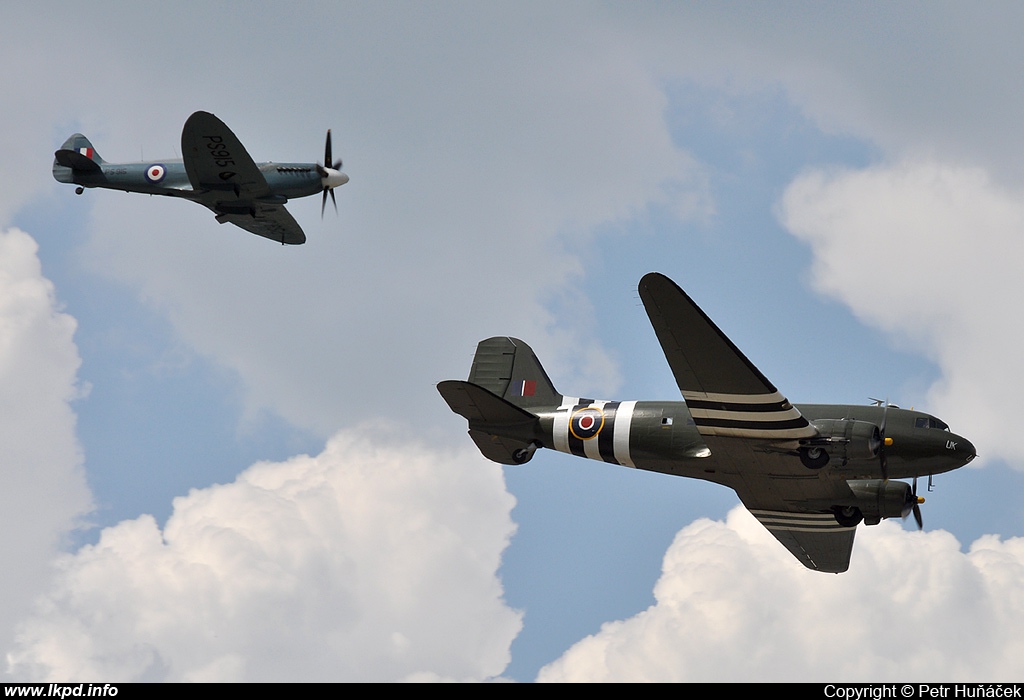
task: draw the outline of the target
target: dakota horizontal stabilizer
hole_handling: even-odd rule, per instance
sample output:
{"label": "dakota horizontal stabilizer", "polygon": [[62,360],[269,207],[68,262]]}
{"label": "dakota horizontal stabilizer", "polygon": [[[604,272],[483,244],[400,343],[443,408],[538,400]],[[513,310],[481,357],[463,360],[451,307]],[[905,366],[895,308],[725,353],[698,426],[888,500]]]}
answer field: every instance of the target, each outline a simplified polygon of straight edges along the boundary
{"label": "dakota horizontal stabilizer", "polygon": [[530,450],[530,443],[490,434],[479,430],[470,430],[469,434],[485,458],[497,463],[509,465],[521,465],[533,454]]}
{"label": "dakota horizontal stabilizer", "polygon": [[437,389],[452,410],[469,421],[469,434],[486,458],[502,464],[522,464],[532,456],[530,446],[534,439],[538,422],[538,417],[481,387],[469,382],[457,380],[439,382]]}
{"label": "dakota horizontal stabilizer", "polygon": [[437,389],[453,411],[469,420],[471,425],[510,426],[528,425],[538,420],[535,415],[523,409],[479,386],[470,382],[458,380],[448,380],[438,383]]}

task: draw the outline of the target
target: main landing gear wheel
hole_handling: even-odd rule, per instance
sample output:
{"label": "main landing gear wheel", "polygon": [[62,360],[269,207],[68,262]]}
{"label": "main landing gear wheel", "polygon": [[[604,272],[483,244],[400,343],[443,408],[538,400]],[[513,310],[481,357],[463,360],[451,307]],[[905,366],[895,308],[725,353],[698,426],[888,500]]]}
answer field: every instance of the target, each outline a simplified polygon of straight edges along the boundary
{"label": "main landing gear wheel", "polygon": [[833,511],[837,523],[844,527],[856,527],[863,519],[863,515],[859,508],[852,506],[834,506]]}
{"label": "main landing gear wheel", "polygon": [[815,446],[800,448],[799,454],[802,464],[809,469],[819,469],[828,464],[830,458],[828,453],[824,448]]}

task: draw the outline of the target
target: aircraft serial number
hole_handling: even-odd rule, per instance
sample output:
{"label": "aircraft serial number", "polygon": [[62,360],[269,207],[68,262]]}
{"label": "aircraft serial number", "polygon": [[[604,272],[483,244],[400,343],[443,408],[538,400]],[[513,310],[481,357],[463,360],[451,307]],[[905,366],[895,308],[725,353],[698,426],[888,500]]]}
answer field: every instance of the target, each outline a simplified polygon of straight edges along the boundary
{"label": "aircraft serial number", "polygon": [[215,165],[219,167],[223,167],[236,164],[230,153],[224,145],[222,136],[204,136],[208,141],[207,146],[211,155],[214,159]]}

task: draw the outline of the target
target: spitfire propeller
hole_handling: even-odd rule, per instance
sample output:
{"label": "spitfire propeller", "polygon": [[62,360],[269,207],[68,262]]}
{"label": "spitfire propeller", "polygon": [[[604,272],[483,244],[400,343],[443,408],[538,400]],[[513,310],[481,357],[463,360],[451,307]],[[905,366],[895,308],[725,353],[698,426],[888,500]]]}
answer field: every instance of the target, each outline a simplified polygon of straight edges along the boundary
{"label": "spitfire propeller", "polygon": [[342,160],[332,161],[332,151],[331,132],[329,128],[326,137],[324,161],[323,165],[317,164],[317,171],[320,176],[323,185],[321,214],[323,218],[328,192],[337,214],[337,205],[333,189],[348,182],[349,178],[345,173],[341,172]]}

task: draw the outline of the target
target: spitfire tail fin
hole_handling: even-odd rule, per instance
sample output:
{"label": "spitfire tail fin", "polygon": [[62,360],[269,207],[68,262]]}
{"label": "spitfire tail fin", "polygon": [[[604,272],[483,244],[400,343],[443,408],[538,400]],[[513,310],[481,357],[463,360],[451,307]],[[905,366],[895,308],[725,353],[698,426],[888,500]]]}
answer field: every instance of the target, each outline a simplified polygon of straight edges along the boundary
{"label": "spitfire tail fin", "polygon": [[562,397],[556,390],[530,346],[518,339],[507,337],[494,337],[482,341],[478,344],[468,381],[484,388],[518,407],[528,410],[540,407],[551,407],[560,405]]}
{"label": "spitfire tail fin", "polygon": [[60,149],[56,151],[53,166],[54,177],[60,182],[73,182],[73,177],[75,172],[83,173],[98,172],[105,161],[101,158],[89,140],[83,134],[77,133],[67,139]]}

